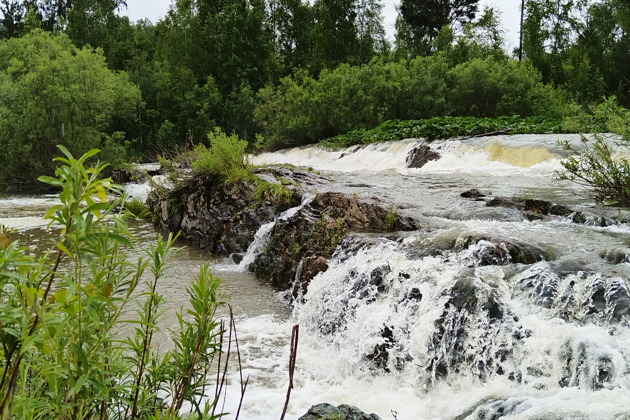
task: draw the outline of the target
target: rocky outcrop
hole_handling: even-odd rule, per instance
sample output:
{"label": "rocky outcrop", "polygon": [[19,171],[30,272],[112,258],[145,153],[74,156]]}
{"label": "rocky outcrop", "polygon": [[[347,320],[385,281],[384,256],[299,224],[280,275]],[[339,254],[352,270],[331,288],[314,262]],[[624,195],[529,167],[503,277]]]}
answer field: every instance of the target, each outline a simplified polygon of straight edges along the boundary
{"label": "rocky outcrop", "polygon": [[150,201],[158,229],[174,232],[181,231],[181,235],[193,244],[219,255],[227,256],[232,255],[235,261],[239,261],[254,239],[256,233],[263,224],[276,220],[264,249],[249,267],[259,278],[269,282],[279,290],[286,290],[294,286],[293,293],[296,297],[318,273],[328,269],[328,261],[337,246],[349,232],[391,232],[417,229],[417,224],[414,220],[399,214],[397,210],[376,200],[365,200],[335,192],[320,193],[291,216],[277,217],[284,211],[300,204],[302,197],[302,186],[320,184],[326,181],[322,176],[280,168],[272,170],[257,171],[257,175],[267,186],[281,178],[291,189],[289,194],[261,194],[260,183],[255,181],[246,181],[225,185],[203,176],[192,177],[173,190],[156,192]]}
{"label": "rocky outcrop", "polygon": [[532,264],[539,261],[549,260],[553,259],[550,253],[533,245],[522,242],[509,239],[494,237],[488,237],[476,235],[471,235],[458,238],[455,247],[456,251],[467,249],[472,249],[472,254],[473,264],[481,266],[496,265],[503,265],[519,263],[524,264]]}
{"label": "rocky outcrop", "polygon": [[305,291],[311,279],[328,268],[327,261],[343,238],[350,232],[378,232],[407,231],[417,229],[417,224],[413,219],[400,215],[392,208],[375,201],[363,200],[337,192],[320,193],[307,205],[291,217],[284,220],[278,220],[272,230],[265,251],[257,256],[250,268],[258,277],[268,280],[275,287],[283,291],[294,285],[293,294],[297,296]]}
{"label": "rocky outcrop", "polygon": [[327,420],[334,419],[357,420],[382,420],[377,414],[368,414],[353,406],[349,406],[344,404],[336,407],[327,403],[321,403],[323,404],[318,404],[311,407],[306,414],[299,418],[299,420]]}
{"label": "rocky outcrop", "polygon": [[427,164],[428,162],[440,159],[441,155],[433,150],[427,145],[421,145],[412,149],[409,153],[407,157],[406,162],[407,168],[420,168]]}
{"label": "rocky outcrop", "polygon": [[223,184],[205,176],[195,176],[172,190],[168,191],[157,191],[150,200],[151,207],[156,217],[155,223],[159,229],[174,232],[181,231],[181,236],[195,245],[219,255],[227,256],[233,253],[241,253],[247,250],[260,226],[271,221],[284,210],[299,204],[301,197],[300,191],[296,188],[288,195],[260,194],[259,184],[252,181],[243,181],[228,185]]}

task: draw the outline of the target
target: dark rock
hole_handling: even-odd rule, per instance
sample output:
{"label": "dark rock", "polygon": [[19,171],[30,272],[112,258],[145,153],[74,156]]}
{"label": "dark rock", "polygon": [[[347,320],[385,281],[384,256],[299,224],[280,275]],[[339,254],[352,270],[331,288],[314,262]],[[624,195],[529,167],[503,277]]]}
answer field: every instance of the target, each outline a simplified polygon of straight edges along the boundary
{"label": "dark rock", "polygon": [[[452,373],[469,372],[483,380],[496,373],[499,362],[507,359],[512,352],[511,339],[499,337],[501,329],[516,330],[514,318],[504,304],[500,302],[494,291],[474,277],[463,277],[458,279],[449,291],[442,315],[435,322],[436,329],[429,342],[428,353],[431,358],[426,369],[432,377],[437,379],[445,377]],[[484,337],[479,341],[477,337]],[[493,353],[490,348],[496,349]]]}
{"label": "dark rock", "polygon": [[234,263],[239,264],[240,264],[244,257],[245,256],[241,253],[233,253],[231,256],[232,259]]}
{"label": "dark rock", "polygon": [[493,265],[505,265],[514,263],[531,264],[539,261],[550,260],[551,256],[548,252],[535,246],[518,241],[505,239],[472,235],[470,236],[458,238],[457,242],[455,246],[455,250],[460,250],[467,249],[473,246],[478,246],[473,253],[475,264],[482,266]]}
{"label": "dark rock", "polygon": [[383,342],[375,346],[373,352],[365,357],[374,363],[377,368],[381,369],[386,372],[391,372],[388,365],[389,357],[389,350],[393,348],[395,343],[393,331],[389,326],[385,326],[381,332],[381,336],[383,340]]}
{"label": "dark rock", "polygon": [[135,169],[120,168],[122,169],[118,169],[112,170],[110,176],[116,184],[125,184],[133,181],[136,182],[141,183],[146,181],[148,177],[146,172]]}
{"label": "dark rock", "polygon": [[487,195],[483,193],[478,190],[474,188],[460,194],[461,197],[467,198],[478,199],[486,196]]}
{"label": "dark rock", "polygon": [[337,407],[327,403],[321,403],[323,404],[318,404],[311,407],[306,414],[299,418],[298,420],[328,420],[333,419],[356,420],[381,420],[380,417],[375,414],[369,414],[365,413],[356,407],[350,406],[344,404]]}
{"label": "dark rock", "polygon": [[228,256],[234,253],[242,253],[246,251],[260,226],[272,220],[283,211],[299,204],[301,199],[299,190],[295,190],[290,199],[286,201],[275,197],[266,197],[262,199],[256,196],[257,186],[255,182],[247,181],[226,186],[221,182],[202,176],[197,176],[191,178],[177,188],[167,192],[157,191],[149,198],[149,204],[156,217],[157,229],[173,232],[181,231],[181,239],[187,239],[195,245],[219,255]]}
{"label": "dark rock", "polygon": [[422,300],[422,294],[419,288],[415,287],[414,286],[407,294],[407,299],[411,300],[415,300],[418,301]]}
{"label": "dark rock", "polygon": [[524,199],[524,211],[538,214],[543,215],[549,215],[551,211],[552,206],[551,202],[545,200],[529,199]]}
{"label": "dark rock", "polygon": [[430,161],[438,160],[441,156],[440,154],[432,150],[429,146],[425,145],[420,145],[411,150],[408,155],[406,161],[407,168],[420,168]]}
{"label": "dark rock", "polygon": [[[334,192],[325,192],[317,195],[310,204],[306,206],[289,219],[277,221],[271,232],[266,252],[257,256],[251,268],[258,277],[268,280],[275,287],[281,290],[285,290],[293,285],[293,295],[297,296],[306,289],[311,279],[323,269],[323,262],[331,257],[336,248],[348,233],[355,231],[366,232],[387,232],[393,230],[416,230],[416,221],[410,218],[395,214],[380,203]],[[384,272],[371,273],[370,283],[380,290],[384,285],[375,283],[382,283]],[[350,248],[361,247],[365,245],[348,243]]]}
{"label": "dark rock", "polygon": [[486,203],[487,206],[492,207],[500,207],[524,209],[524,199],[518,198],[496,197]]}
{"label": "dark rock", "polygon": [[630,248],[624,248],[615,248],[610,250],[604,251],[600,253],[600,257],[606,261],[613,264],[618,264],[623,263],[630,262]]}
{"label": "dark rock", "polygon": [[301,289],[294,291],[294,295],[301,293],[302,295],[306,295],[308,285],[313,278],[318,274],[326,271],[329,267],[327,259],[321,255],[319,256],[314,256],[306,257],[301,260],[301,266],[298,275],[300,279],[299,285]]}

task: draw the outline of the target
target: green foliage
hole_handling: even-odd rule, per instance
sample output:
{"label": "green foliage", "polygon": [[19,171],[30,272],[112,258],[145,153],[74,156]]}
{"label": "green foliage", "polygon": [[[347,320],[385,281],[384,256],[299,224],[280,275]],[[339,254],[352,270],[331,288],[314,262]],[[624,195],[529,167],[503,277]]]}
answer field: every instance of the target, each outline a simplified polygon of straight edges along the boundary
{"label": "green foliage", "polygon": [[325,140],[321,143],[330,148],[340,148],[358,144],[367,144],[377,142],[399,140],[409,138],[426,138],[430,140],[455,137],[465,137],[505,130],[513,134],[526,133],[550,133],[577,132],[567,130],[564,125],[564,120],[560,119],[535,117],[526,118],[504,116],[495,118],[453,117],[437,117],[421,120],[390,120],[373,129],[367,130],[357,130]]}
{"label": "green foliage", "polygon": [[590,188],[593,190],[597,199],[608,204],[613,203],[624,205],[630,205],[630,163],[626,158],[616,159],[609,141],[600,135],[595,135],[593,142],[582,136],[583,149],[579,151],[568,142],[560,142],[560,145],[568,152],[572,154],[561,162],[564,170],[556,173],[556,178],[562,180],[568,180]]}
{"label": "green foliage", "polygon": [[387,230],[390,231],[394,230],[395,227],[398,222],[398,212],[392,205],[388,209],[385,219],[385,225]]}
{"label": "green foliage", "polygon": [[135,198],[124,201],[124,210],[131,216],[138,219],[152,219],[153,215],[149,208],[145,204],[142,200]]}
{"label": "green foliage", "polygon": [[114,120],[133,120],[140,99],[138,89],[132,85],[124,74],[115,73],[107,69],[103,55],[90,49],[76,49],[66,36],[55,36],[39,31],[33,31],[23,37],[0,42],[0,148],[4,151],[0,156],[0,178],[6,182],[34,182],[37,174],[53,175],[55,166],[51,159],[56,154],[55,144],[62,144],[82,154],[95,147],[103,149],[113,164],[125,158],[124,134],[111,127]]}
{"label": "green foliage", "polygon": [[257,187],[253,197],[255,200],[262,201],[268,200],[281,203],[291,203],[293,196],[292,191],[282,184],[278,184],[266,181],[256,177],[257,183]]}
{"label": "green foliage", "polygon": [[[368,128],[388,120],[399,119],[411,120],[422,119],[443,115],[487,117],[505,115],[518,115],[525,117],[544,115],[548,118],[562,118],[568,110],[562,95],[541,83],[540,76],[533,67],[503,60],[477,58],[452,66],[444,54],[428,57],[420,57],[411,61],[389,62],[376,59],[362,66],[343,65],[331,71],[323,71],[317,80],[302,72],[291,78],[284,78],[277,88],[267,87],[259,92],[259,104],[255,112],[256,120],[261,127],[269,149],[316,142],[349,131]],[[438,134],[428,134],[430,138],[443,137]]]}
{"label": "green foliage", "polygon": [[208,134],[210,145],[210,149],[200,143],[193,151],[194,159],[191,163],[191,167],[198,173],[200,173],[215,177],[226,184],[231,184],[249,177],[251,172],[246,152],[248,143],[234,134],[229,136],[218,129]]}
{"label": "green foliage", "polygon": [[600,104],[580,109],[571,118],[567,119],[566,127],[570,130],[577,132],[600,133],[615,133],[620,135],[626,140],[630,140],[630,110],[624,108],[618,105],[616,97],[610,97],[603,100]]}
{"label": "green foliage", "polygon": [[[216,308],[224,303],[217,290],[220,280],[212,276],[207,267],[202,267],[199,276],[188,289],[192,309],[178,316],[180,330],[173,332],[175,348],[164,353],[155,352],[151,344],[152,338],[159,329],[159,315],[165,299],[155,291],[157,283],[166,273],[170,260],[177,251],[174,245],[175,237],[159,238],[155,244],[144,250],[144,257],[132,261],[127,254],[128,248],[141,246],[130,233],[124,219],[112,212],[122,199],[108,202],[108,195],[121,192],[107,179],[100,178],[105,165],[85,167],[86,160],[98,152],[93,149],[77,160],[61,145],[64,156],[56,159],[59,163],[55,177],[43,176],[40,180],[60,189],[60,203],[49,210],[46,217],[59,236],[52,249],[40,256],[14,242],[0,250],[0,368],[0,411],[3,418],[92,418],[127,419],[178,418],[183,403],[189,403],[199,418],[217,418],[220,414],[215,412],[218,395],[206,402],[200,400],[201,391],[210,383],[209,370],[212,359],[222,351],[219,343],[228,341],[222,337],[224,329],[214,318]],[[128,305],[140,301],[137,318],[131,321],[123,315]]]}

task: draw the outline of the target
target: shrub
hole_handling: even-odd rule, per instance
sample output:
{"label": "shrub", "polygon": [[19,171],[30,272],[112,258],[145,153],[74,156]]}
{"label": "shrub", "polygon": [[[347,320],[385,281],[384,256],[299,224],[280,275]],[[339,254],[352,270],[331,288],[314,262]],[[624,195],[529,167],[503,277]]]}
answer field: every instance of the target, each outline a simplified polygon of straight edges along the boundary
{"label": "shrub", "polygon": [[201,144],[195,147],[191,166],[196,172],[215,177],[225,183],[230,184],[249,177],[251,173],[246,151],[248,145],[247,141],[241,139],[236,135],[229,136],[217,129],[209,134],[210,149]]}
{"label": "shrub", "polygon": [[52,158],[57,154],[55,144],[61,144],[81,154],[93,148],[101,148],[105,153],[111,164],[125,158],[125,133],[115,131],[114,125],[126,125],[134,120],[141,98],[139,89],[130,82],[126,74],[114,72],[108,69],[102,51],[74,47],[65,35],[56,36],[36,30],[22,37],[0,42],[0,150],[0,179],[8,183],[35,182],[37,174],[53,175],[55,168]]}
{"label": "shrub", "polygon": [[582,138],[584,149],[578,152],[568,141],[560,142],[561,146],[572,155],[560,162],[565,169],[556,173],[556,178],[560,180],[568,180],[583,185],[592,189],[597,199],[606,203],[613,204],[630,205],[630,163],[625,159],[615,159],[612,149],[608,141],[600,135],[595,135],[592,141],[583,136]]}
{"label": "shrub", "polygon": [[[45,418],[176,419],[184,402],[189,404],[198,418],[216,418],[215,407],[219,397],[215,395],[202,402],[200,398],[210,381],[209,372],[212,359],[222,351],[220,344],[230,341],[222,337],[224,329],[214,317],[215,310],[224,303],[217,289],[220,282],[205,265],[189,288],[191,309],[178,313],[180,331],[174,333],[174,348],[161,355],[152,350],[152,338],[158,327],[163,297],[156,292],[156,285],[164,275],[170,260],[176,252],[173,234],[166,239],[160,236],[141,259],[129,260],[126,249],[140,246],[129,232],[124,218],[112,213],[122,199],[107,202],[108,194],[118,192],[109,179],[100,179],[104,165],[86,169],[84,162],[96,153],[94,149],[76,160],[65,148],[60,147],[65,157],[56,159],[60,164],[54,177],[40,177],[42,181],[60,189],[60,204],[54,206],[45,214],[51,225],[58,226],[58,239],[51,250],[38,256],[15,242],[0,250],[0,346],[0,412],[3,418]],[[124,321],[121,315],[130,304],[137,301],[141,302],[134,321]],[[119,334],[125,329],[123,323],[132,327],[125,338]]]}

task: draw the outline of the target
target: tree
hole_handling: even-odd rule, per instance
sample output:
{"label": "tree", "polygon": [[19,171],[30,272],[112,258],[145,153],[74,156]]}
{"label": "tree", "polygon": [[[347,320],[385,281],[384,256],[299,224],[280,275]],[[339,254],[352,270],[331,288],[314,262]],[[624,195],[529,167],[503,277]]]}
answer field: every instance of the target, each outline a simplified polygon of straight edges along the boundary
{"label": "tree", "polygon": [[445,26],[454,25],[462,26],[474,19],[478,10],[479,0],[427,0],[423,1],[411,0],[402,0],[400,5],[397,23],[397,43],[414,55],[428,55],[431,51],[431,45],[441,29]]}
{"label": "tree", "polygon": [[526,56],[542,74],[545,82],[563,83],[562,62],[565,58],[574,37],[579,27],[579,16],[585,5],[585,0],[528,0],[526,4],[526,15],[523,25],[523,51]]}
{"label": "tree", "polygon": [[22,30],[24,25],[25,10],[24,5],[18,0],[2,0],[0,3],[0,12],[2,15],[2,19],[0,22],[0,39],[18,37]]}
{"label": "tree", "polygon": [[51,160],[56,152],[56,145],[61,144],[81,153],[96,147],[103,149],[105,157],[113,163],[117,163],[124,158],[124,133],[113,131],[115,121],[133,121],[140,99],[139,90],[130,83],[126,74],[115,73],[107,69],[103,54],[87,48],[77,49],[66,35],[55,36],[38,29],[20,38],[0,42],[0,149],[4,150],[0,157],[0,178],[6,181],[25,182],[33,181],[36,175],[54,173],[54,166]]}
{"label": "tree", "polygon": [[269,22],[274,39],[275,51],[280,67],[280,76],[287,76],[295,69],[308,66],[310,54],[312,46],[311,33],[311,29],[313,25],[313,15],[312,10],[309,4],[303,0],[273,0],[269,2],[270,10]]}

